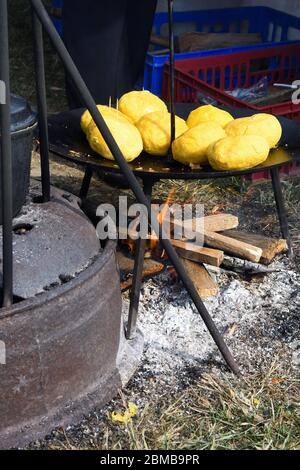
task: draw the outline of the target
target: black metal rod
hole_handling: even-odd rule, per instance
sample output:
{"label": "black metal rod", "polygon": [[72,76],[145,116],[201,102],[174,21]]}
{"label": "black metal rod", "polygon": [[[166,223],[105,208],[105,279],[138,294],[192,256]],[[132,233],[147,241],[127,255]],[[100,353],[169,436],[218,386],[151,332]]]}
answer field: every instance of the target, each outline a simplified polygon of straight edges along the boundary
{"label": "black metal rod", "polygon": [[275,198],[278,217],[280,225],[281,232],[283,237],[287,242],[288,246],[289,254],[292,257],[293,253],[292,245],[288,225],[288,223],[284,201],[282,190],[282,185],[281,185],[279,169],[277,167],[271,169],[271,174],[273,190]]}
{"label": "black metal rod", "polygon": [[48,202],[51,196],[50,181],[49,156],[48,127],[47,120],[47,110],[46,87],[44,57],[43,34],[42,26],[35,12],[32,9],[32,19],[33,27],[34,45],[35,67],[35,74],[37,97],[38,118],[39,130],[40,155],[41,163],[41,172],[42,192],[43,202]]}
{"label": "black metal rod", "polygon": [[128,182],[137,200],[147,208],[149,221],[154,231],[160,239],[163,247],[166,251],[179,276],[191,297],[206,326],[231,370],[237,374],[241,373],[222,336],[219,332],[202,301],[195,287],[171,243],[158,221],[157,221],[155,213],[152,214],[151,204],[141,188],[139,183],[122,154],[97,107],[93,98],[61,39],[43,5],[41,0],[30,0],[41,22],[61,59],[66,70],[71,78],[79,93],[85,106],[89,111],[110,150],[121,170]]}
{"label": "black metal rod", "polygon": [[134,268],[133,275],[132,285],[130,295],[130,304],[129,308],[128,321],[126,333],[126,339],[130,340],[134,338],[136,331],[137,322],[142,282],[144,261],[145,253],[146,249],[147,239],[139,238],[136,243],[136,248]]}
{"label": "black metal rod", "polygon": [[[131,340],[135,336],[138,314],[142,281],[143,270],[144,262],[147,240],[142,238],[137,239],[136,247],[135,260],[134,267],[133,278],[130,296],[130,302],[128,318],[128,323],[126,333],[126,338]],[[152,196],[153,181],[150,179],[145,179],[143,182],[143,188],[146,196],[151,203]]]}
{"label": "black metal rod", "polygon": [[13,248],[12,244],[13,240],[12,224],[13,212],[12,185],[12,160],[11,137],[10,97],[9,57],[8,28],[8,21],[7,0],[0,0],[0,79],[2,82],[2,89],[5,88],[5,96],[0,97],[5,101],[0,103],[1,151],[2,187],[2,206],[3,230],[3,307],[10,307],[13,302]]}
{"label": "black metal rod", "polygon": [[174,4],[173,0],[168,0],[168,8],[169,30],[169,38],[170,58],[169,63],[170,61],[170,102],[171,124],[171,146],[169,154],[169,160],[172,160],[172,144],[175,139],[176,135],[175,120],[175,52],[174,29]]}
{"label": "black metal rod", "polygon": [[93,169],[92,169],[89,164],[87,167],[86,165],[84,176],[82,182],[81,188],[79,194],[79,198],[82,200],[86,199],[89,191],[91,181],[93,174]]}

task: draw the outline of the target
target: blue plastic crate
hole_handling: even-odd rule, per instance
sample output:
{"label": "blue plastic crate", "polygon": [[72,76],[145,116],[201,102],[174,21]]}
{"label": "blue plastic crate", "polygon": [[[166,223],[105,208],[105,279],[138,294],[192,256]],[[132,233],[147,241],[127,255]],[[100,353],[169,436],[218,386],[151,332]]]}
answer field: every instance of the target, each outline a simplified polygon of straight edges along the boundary
{"label": "blue plastic crate", "polygon": [[[56,28],[60,35],[62,35],[63,29],[63,25],[62,18],[60,18],[55,15],[55,17],[53,14],[52,19],[54,24]],[[64,2],[64,0],[52,0],[52,7],[53,11],[56,10],[62,10]]]}
{"label": "blue plastic crate", "polygon": [[[300,18],[288,14],[268,7],[244,7],[242,8],[229,8],[198,11],[176,12],[174,14],[175,31],[185,31],[212,32],[224,33],[226,32],[249,33],[260,33],[262,38],[262,43],[251,46],[240,47],[175,54],[175,59],[184,59],[228,53],[237,52],[265,47],[271,47],[279,44],[292,42],[300,38]],[[161,97],[162,86],[163,70],[164,65],[169,59],[169,55],[163,55],[152,52],[147,54],[145,69],[144,84],[144,88],[149,90]],[[168,13],[157,13],[155,18],[154,27],[154,33],[157,35],[166,35],[168,24]]]}

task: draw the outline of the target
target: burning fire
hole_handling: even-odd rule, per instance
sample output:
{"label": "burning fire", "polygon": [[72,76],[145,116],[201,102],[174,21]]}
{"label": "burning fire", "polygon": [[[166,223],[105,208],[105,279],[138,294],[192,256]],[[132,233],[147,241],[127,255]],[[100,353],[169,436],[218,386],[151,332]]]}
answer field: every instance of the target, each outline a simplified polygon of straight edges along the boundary
{"label": "burning fire", "polygon": [[[176,192],[176,190],[174,187],[169,193],[167,199],[157,217],[158,222],[162,225],[169,212],[169,207],[172,203]],[[150,240],[150,248],[151,252],[156,250],[158,245],[159,245],[159,239],[153,230],[152,229]],[[163,258],[163,253],[162,256]]]}
{"label": "burning fire", "polygon": [[[164,257],[164,252],[158,254],[159,239],[153,230],[152,230],[148,237],[149,241],[149,248],[146,252],[145,257],[149,258],[153,254],[162,258]],[[169,193],[165,203],[163,204],[162,208],[157,216],[158,222],[162,225],[169,214],[169,208],[173,201],[176,191],[175,187]],[[129,236],[126,240],[122,240],[122,244],[126,247],[130,254],[134,255],[136,245],[136,241]],[[139,223],[139,218],[137,218],[136,223],[136,229],[138,229]]]}

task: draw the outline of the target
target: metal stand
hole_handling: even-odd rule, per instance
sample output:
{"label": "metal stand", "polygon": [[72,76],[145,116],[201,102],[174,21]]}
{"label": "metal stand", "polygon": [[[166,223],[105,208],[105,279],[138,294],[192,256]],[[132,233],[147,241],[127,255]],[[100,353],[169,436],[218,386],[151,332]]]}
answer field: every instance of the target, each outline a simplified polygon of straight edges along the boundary
{"label": "metal stand", "polygon": [[88,193],[90,186],[91,181],[93,174],[93,170],[90,166],[86,166],[85,171],[85,172],[81,187],[79,194],[80,199],[83,200],[87,198]]}
{"label": "metal stand", "polygon": [[43,36],[42,26],[33,10],[32,15],[34,39],[35,65],[35,72],[37,96],[38,119],[39,129],[40,152],[41,164],[41,170],[42,192],[43,202],[48,202],[50,199],[50,181],[49,158],[48,126],[47,119],[47,110],[46,87],[45,74],[44,59]]}
{"label": "metal stand", "polygon": [[12,224],[13,212],[12,189],[12,160],[11,137],[10,100],[9,52],[8,35],[8,23],[7,0],[0,0],[0,78],[5,90],[5,96],[1,97],[5,101],[0,103],[0,120],[1,142],[2,196],[3,232],[3,292],[2,307],[10,307],[13,302],[13,248],[12,244],[13,240]]}
{"label": "metal stand", "polygon": [[168,0],[168,10],[169,28],[170,62],[170,102],[171,124],[171,144],[168,156],[168,160],[171,161],[173,160],[172,151],[172,144],[176,137],[175,116],[175,55],[174,22],[174,0]]}
{"label": "metal stand", "polygon": [[138,202],[144,205],[147,210],[148,216],[148,220],[161,242],[178,274],[190,295],[199,313],[230,369],[236,374],[240,374],[239,369],[234,359],[201,299],[195,287],[171,243],[164,232],[162,227],[152,214],[151,204],[141,188],[139,183],[122,154],[97,107],[95,102],[79,72],[69,54],[63,42],[52,23],[45,9],[41,0],[31,0],[31,3],[42,25],[48,34],[57,52],[61,59],[66,70],[77,89],[85,106],[89,111],[111,152],[120,169],[126,178]]}
{"label": "metal stand", "polygon": [[[134,269],[133,276],[133,281],[131,289],[128,323],[126,334],[126,339],[132,339],[136,332],[136,328],[139,305],[142,282],[143,267],[147,241],[146,239],[139,238],[137,241],[136,248]],[[143,180],[143,188],[146,196],[151,203],[152,196],[153,182],[152,180]]]}
{"label": "metal stand", "polygon": [[280,225],[281,232],[283,237],[287,242],[289,251],[289,256],[293,255],[292,245],[289,232],[288,224],[285,207],[280,178],[279,170],[276,166],[276,168],[271,169],[271,174],[273,190],[276,203],[277,212]]}

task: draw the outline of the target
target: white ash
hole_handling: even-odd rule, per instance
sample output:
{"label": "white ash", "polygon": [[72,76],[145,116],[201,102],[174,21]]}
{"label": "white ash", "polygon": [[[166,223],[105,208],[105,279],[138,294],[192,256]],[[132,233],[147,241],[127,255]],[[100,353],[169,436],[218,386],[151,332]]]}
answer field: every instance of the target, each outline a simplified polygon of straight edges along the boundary
{"label": "white ash", "polygon": [[[271,364],[276,355],[284,361],[291,361],[294,367],[300,367],[300,338],[299,334],[300,318],[300,273],[295,271],[285,257],[273,263],[270,268],[280,271],[265,275],[262,279],[249,282],[235,278],[222,272],[216,276],[220,291],[218,295],[205,301],[208,310],[227,343],[242,370],[252,371]],[[133,383],[142,387],[151,381],[168,385],[183,385],[189,382],[191,375],[200,375],[207,367],[217,365],[217,369],[223,368],[224,363],[202,320],[181,283],[172,283],[168,274],[164,274],[145,282],[142,290],[139,313],[139,325],[145,337],[145,348],[141,367],[133,379]],[[128,312],[128,294],[124,298],[124,313]]]}

